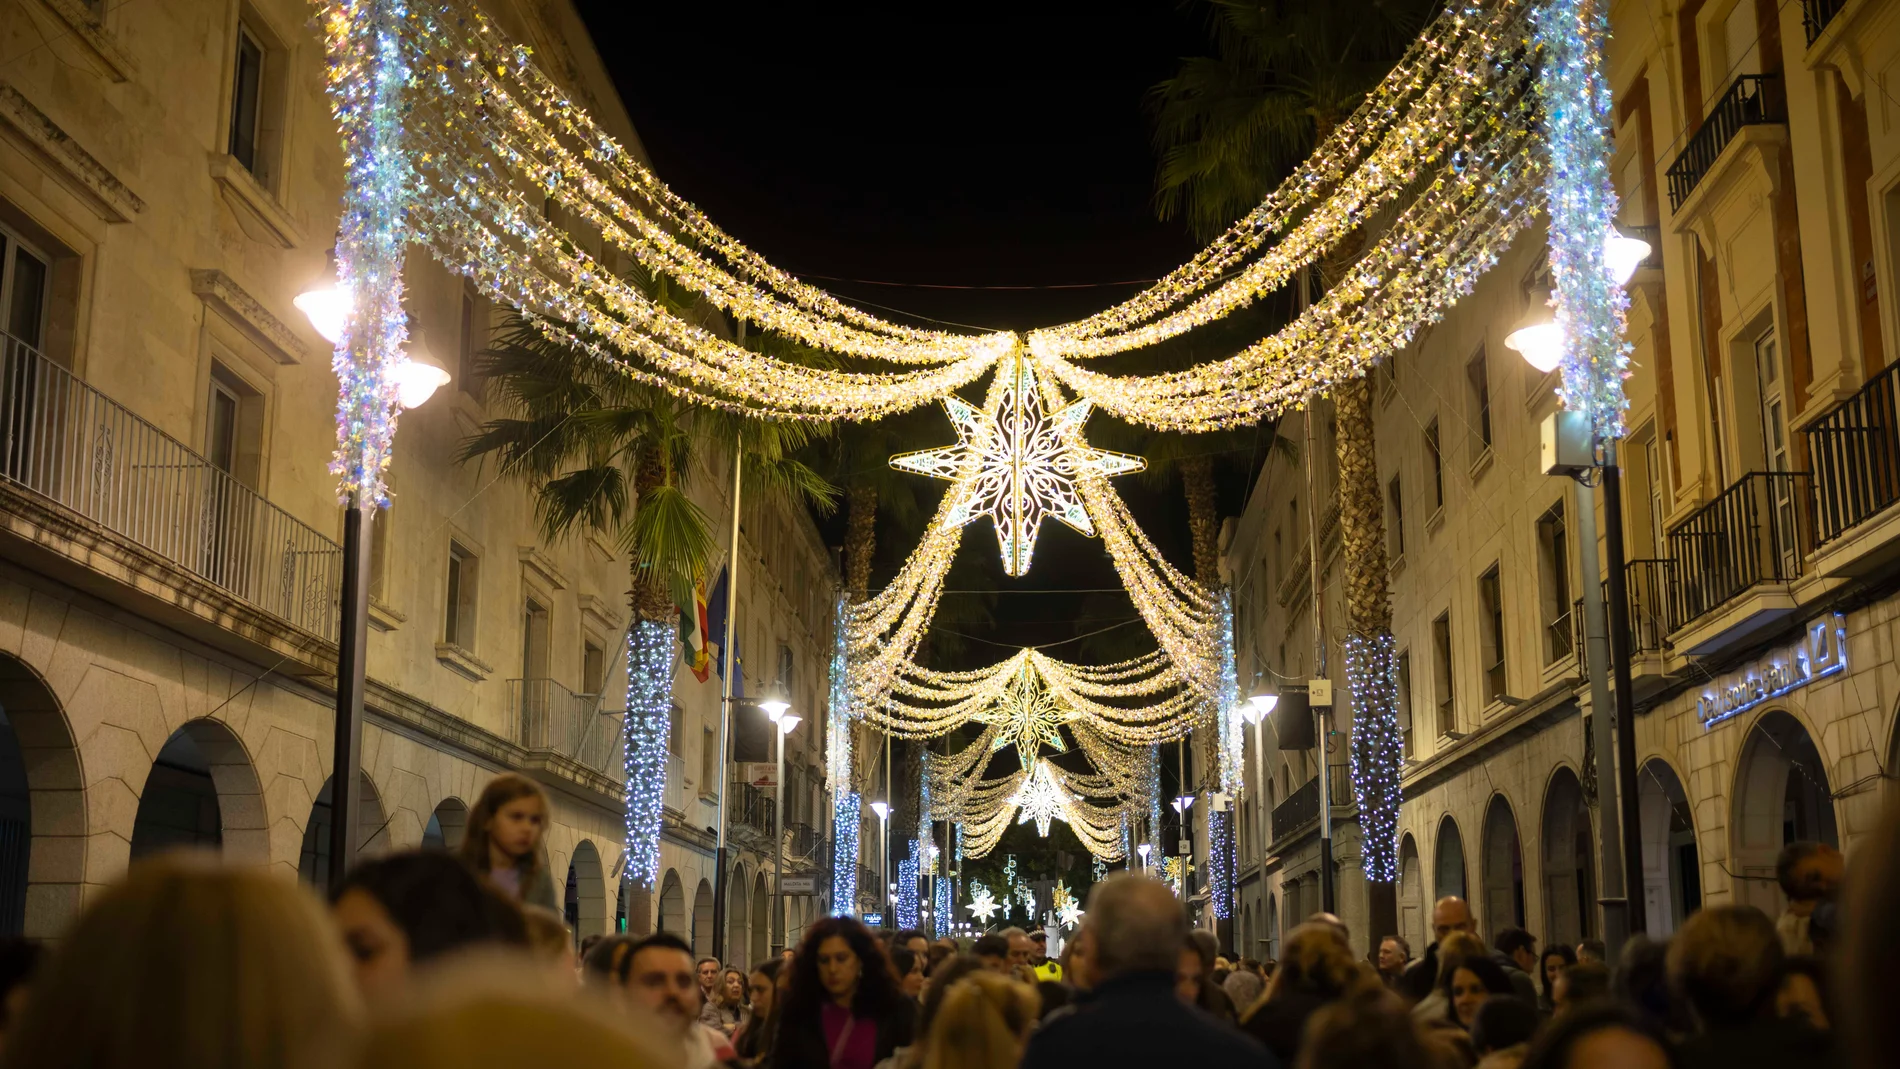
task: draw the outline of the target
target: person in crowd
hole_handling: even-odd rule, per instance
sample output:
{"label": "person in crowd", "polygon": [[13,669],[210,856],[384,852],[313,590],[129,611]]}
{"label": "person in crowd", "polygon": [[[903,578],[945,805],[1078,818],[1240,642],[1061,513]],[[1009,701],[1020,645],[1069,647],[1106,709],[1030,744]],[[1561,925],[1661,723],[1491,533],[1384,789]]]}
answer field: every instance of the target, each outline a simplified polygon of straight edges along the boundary
{"label": "person in crowd", "polygon": [[1576,963],[1565,967],[1560,973],[1553,991],[1553,1013],[1565,1012],[1578,1006],[1600,1000],[1610,995],[1612,975],[1607,966],[1601,962],[1580,960]]}
{"label": "person in crowd", "polygon": [[[936,1018],[948,989],[961,979],[979,972],[996,972],[974,955],[957,954],[944,960],[928,980],[918,1013],[915,1036],[920,1038],[929,1035],[935,1025]],[[901,1069],[921,1069],[925,1046],[920,1041],[900,1049],[893,1063]]]}
{"label": "person in crowd", "polygon": [[1461,962],[1476,958],[1489,958],[1490,954],[1476,934],[1463,930],[1454,930],[1449,932],[1435,944],[1436,952],[1433,956],[1439,968],[1434,988],[1414,1004],[1413,1011],[1415,1018],[1428,1025],[1444,1022],[1452,1016],[1448,1000],[1448,985],[1452,970]]}
{"label": "person in crowd", "polygon": [[1007,963],[1010,974],[1019,979],[1024,979],[1026,974],[1033,975],[1030,971],[1034,945],[1024,929],[1016,927],[1005,928],[1000,934],[1007,940]]}
{"label": "person in crowd", "polygon": [[1015,1069],[1021,1058],[1023,1046],[1039,1017],[1039,1001],[1036,991],[1028,985],[982,969],[949,984],[924,1042],[923,1069]]}
{"label": "person in crowd", "polygon": [[1098,972],[1095,966],[1096,940],[1092,928],[1085,921],[1064,948],[1063,980],[1078,994],[1085,994],[1093,990],[1098,980]]}
{"label": "person in crowd", "polygon": [[1601,1001],[1554,1018],[1530,1044],[1519,1069],[1672,1069],[1674,1063],[1663,1039],[1651,1031],[1627,1009],[1612,1002]]}
{"label": "person in crowd", "polygon": [[0,938],[0,1049],[4,1048],[4,1040],[29,992],[32,980],[44,956],[44,949],[39,942],[17,937]]}
{"label": "person in crowd", "polygon": [[1607,948],[1603,940],[1595,938],[1587,938],[1580,941],[1575,949],[1578,962],[1593,962],[1608,966]]}
{"label": "person in crowd", "polygon": [[1241,1029],[1262,1043],[1282,1064],[1291,1065],[1298,1061],[1302,1037],[1310,1018],[1321,1008],[1378,982],[1360,969],[1350,949],[1340,943],[1334,930],[1326,924],[1306,923],[1287,934],[1283,954],[1263,998],[1241,1022]]}
{"label": "person in crowd", "polygon": [[1087,925],[1095,937],[1094,960],[1100,974],[1091,997],[1066,1016],[1048,1022],[1031,1036],[1022,1060],[1022,1069],[1151,1069],[1158,1064],[1188,1066],[1251,1066],[1255,1069],[1278,1069],[1278,1060],[1252,1039],[1209,1019],[1173,996],[1174,974],[1188,926],[1180,902],[1166,884],[1142,875],[1126,872],[1113,874],[1092,888],[1087,905]]}
{"label": "person in crowd", "polygon": [[891,947],[903,947],[911,951],[920,958],[927,959],[931,946],[931,941],[922,932],[915,929],[900,930],[892,937]]}
{"label": "person in crowd", "polygon": [[[1468,956],[1454,961],[1449,959],[1445,977],[1441,983],[1447,1007],[1444,1020],[1468,1032],[1474,1024],[1478,1009],[1492,996],[1516,997],[1515,989],[1501,966],[1493,958],[1486,956]],[[1532,1007],[1535,1003],[1527,1002],[1526,1007]]]}
{"label": "person in crowd", "polygon": [[561,915],[544,907],[528,905],[520,907],[528,948],[536,959],[553,965],[570,976],[575,974],[578,960],[572,932]]}
{"label": "person in crowd", "polygon": [[934,976],[938,967],[944,960],[959,956],[959,949],[955,941],[947,937],[928,944],[926,971],[926,976]]}
{"label": "person in crowd", "polygon": [[791,980],[772,1054],[772,1069],[870,1069],[913,1041],[916,1018],[915,1006],[903,995],[884,950],[863,925],[849,917],[827,917],[809,926],[793,963]]}
{"label": "person in crowd", "polygon": [[1827,968],[1819,958],[1803,955],[1787,957],[1776,997],[1777,1016],[1799,1020],[1820,1032],[1831,1031],[1833,1015],[1828,1009]]}
{"label": "person in crowd", "polygon": [[1246,1015],[1259,1000],[1265,989],[1265,984],[1256,971],[1247,969],[1236,969],[1227,978],[1222,988],[1234,1008],[1236,1020]]}
{"label": "person in crowd", "polygon": [[[715,1027],[730,1039],[748,1016],[746,973],[736,968],[724,968],[720,975],[720,980],[711,999],[717,1008],[719,1020]],[[701,1023],[705,1023],[703,1010]]]}
{"label": "person in crowd", "polygon": [[1298,1069],[1440,1069],[1448,1064],[1442,1052],[1431,1044],[1411,1016],[1403,1000],[1377,984],[1365,984],[1346,997],[1320,1006],[1312,1015],[1297,1065]]}
{"label": "person in crowd", "polygon": [[541,787],[528,777],[512,772],[498,775],[488,783],[468,815],[459,857],[509,898],[559,911],[561,907],[546,856],[544,838],[550,812],[549,802]]}
{"label": "person in crowd", "polygon": [[1797,841],[1784,847],[1776,860],[1776,879],[1787,900],[1787,905],[1775,922],[1778,936],[1787,955],[1814,955],[1817,951],[1810,927],[1817,907],[1833,897],[1844,876],[1844,863],[1841,853],[1828,844],[1812,841]]}
{"label": "person in crowd", "polygon": [[372,1004],[404,990],[415,967],[457,950],[489,943],[525,949],[529,946],[528,928],[520,908],[450,855],[437,851],[416,850],[387,855],[359,863],[331,893],[332,915],[354,967],[356,982]]}
{"label": "person in crowd", "polygon": [[621,994],[624,1002],[657,1015],[664,1033],[677,1042],[684,1053],[684,1069],[708,1069],[732,1061],[736,1053],[724,1033],[700,1023],[702,992],[691,948],[675,934],[659,932],[630,941],[618,959]]}
{"label": "person in crowd", "polygon": [[749,1013],[733,1040],[736,1058],[741,1066],[755,1066],[769,1052],[777,1024],[777,980],[781,965],[780,959],[773,958],[760,963],[747,977]]}
{"label": "person in crowd", "polygon": [[722,970],[722,964],[716,957],[702,956],[695,960],[695,972],[701,995],[699,1021],[707,1026],[723,1030],[724,1016],[721,1011],[719,993],[719,980]]}
{"label": "person in crowd", "polygon": [[125,879],[95,895],[42,967],[9,1030],[0,1065],[7,1069],[266,1069],[317,1064],[343,1055],[362,1025],[363,1001],[349,973],[335,926],[313,897],[293,882],[259,867],[226,866],[207,855],[176,853],[134,863]]}
{"label": "person in crowd", "polygon": [[1564,968],[1577,962],[1575,950],[1567,944],[1558,943],[1547,946],[1540,957],[1538,972],[1540,987],[1539,1007],[1547,1017],[1555,1010],[1554,994],[1558,978]]}
{"label": "person in crowd", "polygon": [[1233,1002],[1213,979],[1214,964],[1217,957],[1217,939],[1213,932],[1197,928],[1190,931],[1177,966],[1177,994],[1224,1023],[1235,1024],[1237,1019]]}
{"label": "person in crowd", "polygon": [[1470,1026],[1469,1036],[1483,1069],[1509,1069],[1521,1061],[1541,1022],[1540,1015],[1535,1007],[1513,995],[1509,997],[1489,997],[1477,1009]]}
{"label": "person in crowd", "polygon": [[1306,923],[1321,924],[1329,927],[1335,934],[1342,944],[1351,947],[1350,930],[1343,920],[1333,913],[1324,911],[1320,911],[1312,914],[1306,919]]}
{"label": "person in crowd", "polygon": [[1855,867],[1845,886],[1842,929],[1854,935],[1839,944],[1838,1024],[1851,1069],[1873,1069],[1900,1064],[1900,1013],[1893,1012],[1893,963],[1900,954],[1900,885],[1900,799],[1893,800],[1858,852]]}
{"label": "person in crowd", "polygon": [[1052,981],[1060,982],[1063,978],[1062,964],[1050,957],[1047,951],[1048,939],[1046,931],[1039,929],[1030,934],[1032,949],[1029,963],[1033,969],[1037,982]]}
{"label": "person in crowd", "polygon": [[1002,933],[986,933],[975,941],[971,951],[986,967],[998,973],[1011,974],[1009,937]]}
{"label": "person in crowd", "polygon": [[891,947],[890,958],[901,989],[905,996],[915,1002],[920,999],[926,980],[924,969],[924,957],[907,946],[901,944]]}
{"label": "person in crowd", "polygon": [[1669,989],[1666,966],[1667,940],[1653,940],[1643,934],[1634,934],[1627,939],[1620,953],[1621,960],[1612,977],[1611,996],[1632,1013],[1656,1034],[1668,1037],[1686,1034],[1689,1029]]}
{"label": "person in crowd", "polygon": [[1043,980],[1034,985],[1040,1001],[1039,1017],[1045,1021],[1052,1013],[1062,1010],[1070,1004],[1072,989],[1063,981]]}
{"label": "person in crowd", "polygon": [[582,986],[591,991],[605,993],[615,997],[625,980],[625,965],[632,945],[638,938],[623,933],[605,936],[591,944],[581,957],[580,972]]}
{"label": "person in crowd", "polygon": [[583,937],[579,944],[577,955],[578,959],[584,960],[592,947],[607,937],[604,933],[592,933]]}
{"label": "person in crowd", "polygon": [[1399,992],[1415,1003],[1425,999],[1437,988],[1441,969],[1438,959],[1440,944],[1453,933],[1476,934],[1476,925],[1467,903],[1457,896],[1445,896],[1435,903],[1432,916],[1434,941],[1426,948],[1424,954],[1407,967],[1398,986]]}
{"label": "person in crowd", "polygon": [[1804,1022],[1776,1015],[1776,998],[1783,979],[1785,956],[1776,924],[1754,906],[1723,905],[1706,907],[1687,919],[1672,941],[1666,960],[1671,989],[1692,1009],[1697,1031],[1678,1046],[1679,1059],[1685,1069],[1746,1069],[1753,1066],[1826,1066],[1834,1063],[1831,1039]]}
{"label": "person in crowd", "polygon": [[1376,960],[1376,966],[1381,980],[1388,989],[1397,987],[1412,957],[1407,941],[1399,935],[1388,935],[1381,939]]}
{"label": "person in crowd", "polygon": [[1536,938],[1520,927],[1506,927],[1497,934],[1493,942],[1493,960],[1498,963],[1511,983],[1515,994],[1534,1008],[1538,1000],[1537,988],[1532,976],[1537,969]]}

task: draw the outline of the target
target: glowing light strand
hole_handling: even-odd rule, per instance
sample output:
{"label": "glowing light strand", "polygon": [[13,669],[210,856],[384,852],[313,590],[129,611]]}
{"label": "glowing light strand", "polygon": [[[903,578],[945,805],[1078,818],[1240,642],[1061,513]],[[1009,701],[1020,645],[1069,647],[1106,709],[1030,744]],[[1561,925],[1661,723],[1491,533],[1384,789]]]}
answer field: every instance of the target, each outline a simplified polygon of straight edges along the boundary
{"label": "glowing light strand", "polygon": [[673,627],[662,622],[638,619],[629,638],[624,754],[626,878],[649,889],[660,874],[660,847],[668,769],[668,750],[677,636]]}
{"label": "glowing light strand", "polygon": [[1363,837],[1363,866],[1366,879],[1374,883],[1394,883],[1398,877],[1397,845],[1404,743],[1397,715],[1397,668],[1394,641],[1389,633],[1372,636],[1349,634],[1344,642],[1351,701],[1352,728],[1349,753],[1351,778]]}

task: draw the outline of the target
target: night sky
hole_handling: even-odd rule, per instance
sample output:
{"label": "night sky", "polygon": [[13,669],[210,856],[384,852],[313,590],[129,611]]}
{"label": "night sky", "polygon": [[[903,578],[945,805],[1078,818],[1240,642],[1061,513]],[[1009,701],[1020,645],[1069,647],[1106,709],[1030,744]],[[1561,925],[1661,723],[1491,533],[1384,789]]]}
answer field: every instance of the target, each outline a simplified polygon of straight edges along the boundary
{"label": "night sky", "polygon": [[[1015,329],[1068,320],[1112,303],[1187,259],[1198,247],[1180,224],[1159,222],[1151,206],[1155,161],[1144,96],[1186,56],[1207,51],[1203,14],[1166,0],[1027,5],[986,0],[939,6],[852,3],[823,5],[640,4],[577,0],[659,175],[722,226],[778,264],[862,305],[909,313],[915,321]],[[1134,617],[1100,543],[1047,522],[1030,575],[1014,581],[1001,575],[993,529],[981,520],[970,526],[926,655],[941,667],[995,662],[1015,646],[1069,639]],[[1179,484],[1125,478],[1117,483],[1150,534],[1184,570],[1190,565]],[[1153,648],[1139,623],[1051,650],[1055,656],[1094,661]],[[886,579],[915,544],[918,530],[881,528],[877,583]],[[925,417],[915,449],[954,441],[947,419]],[[1224,512],[1238,511],[1247,475],[1245,457],[1227,478]],[[920,508],[930,509],[942,486],[919,477]],[[1110,440],[1117,431],[1097,415],[1091,437]],[[820,522],[833,542],[842,542],[841,517]],[[1051,588],[1109,593],[1043,594]]]}

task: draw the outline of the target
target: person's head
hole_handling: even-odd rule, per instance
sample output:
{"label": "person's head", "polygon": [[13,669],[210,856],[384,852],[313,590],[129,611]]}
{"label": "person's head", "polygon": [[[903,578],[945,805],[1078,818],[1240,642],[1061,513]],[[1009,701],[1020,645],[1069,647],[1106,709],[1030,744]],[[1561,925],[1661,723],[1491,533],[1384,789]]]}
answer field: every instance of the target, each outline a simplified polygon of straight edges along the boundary
{"label": "person's head", "polygon": [[1265,987],[1265,981],[1255,971],[1244,969],[1236,969],[1227,977],[1222,986],[1238,1013],[1244,1015],[1259,999]]}
{"label": "person's head", "polygon": [[972,955],[954,954],[942,961],[929,978],[919,1007],[916,1035],[927,1036],[931,1031],[934,1021],[948,989],[961,979],[978,972],[995,972],[980,959]]}
{"label": "person's head", "polygon": [[809,925],[793,962],[790,986],[783,1012],[784,1019],[792,1021],[815,1020],[826,1002],[849,1008],[854,1016],[878,1018],[903,1011],[904,1001],[889,959],[880,943],[859,921],[848,917],[827,917]]}
{"label": "person's head", "polygon": [[572,935],[562,915],[547,907],[529,904],[520,906],[528,947],[535,958],[572,973],[577,957]]}
{"label": "person's head", "polygon": [[1031,943],[1030,958],[1033,964],[1040,965],[1048,960],[1047,948],[1048,944],[1047,932],[1039,929],[1028,936]]}
{"label": "person's head", "polygon": [[927,937],[920,931],[913,929],[898,931],[893,938],[891,943],[892,947],[904,947],[920,957],[924,957],[928,954],[930,943]]}
{"label": "person's head", "polygon": [[1466,960],[1476,958],[1489,958],[1488,952],[1476,934],[1463,931],[1450,932],[1438,945],[1437,974],[1434,981],[1441,986],[1448,981],[1452,968]]}
{"label": "person's head", "polygon": [[1085,921],[1065,947],[1064,979],[1077,990],[1084,991],[1092,990],[1099,980],[1099,967],[1097,961],[1096,939],[1092,925]]}
{"label": "person's head", "polygon": [[1693,1009],[1704,1026],[1713,1028],[1734,1027],[1770,1012],[1782,976],[1785,955],[1772,920],[1753,906],[1724,905],[1706,907],[1687,919],[1671,943],[1666,962],[1671,988]]}
{"label": "person's head", "polygon": [[1612,979],[1612,996],[1652,1028],[1663,1034],[1688,1031],[1669,988],[1666,965],[1667,941],[1657,941],[1639,933],[1629,936],[1620,952],[1620,960]]}
{"label": "person's head", "polygon": [[1343,945],[1351,946],[1350,930],[1343,920],[1335,914],[1327,911],[1320,911],[1312,914],[1306,919],[1305,923],[1325,925],[1332,929]]}
{"label": "person's head", "polygon": [[719,1001],[722,1005],[735,1010],[745,1006],[747,1001],[747,989],[746,974],[741,969],[729,967],[722,970],[719,994]]}
{"label": "person's head", "polygon": [[1050,980],[1040,980],[1034,985],[1040,1004],[1039,1017],[1045,1019],[1054,1011],[1068,1005],[1071,1000],[1069,986],[1062,981]]}
{"label": "person's head", "polygon": [[1268,987],[1267,997],[1270,1001],[1293,991],[1333,1000],[1362,986],[1363,975],[1350,949],[1340,943],[1333,928],[1323,923],[1307,923],[1298,926],[1286,935],[1283,951]]}
{"label": "person's head", "polygon": [[1797,841],[1784,847],[1777,858],[1775,874],[1780,888],[1791,903],[1811,904],[1833,894],[1844,877],[1844,861],[1840,852],[1831,845],[1815,841]]}
{"label": "person's head", "polygon": [[1020,967],[1030,965],[1034,946],[1024,929],[1013,927],[1006,929],[1001,933],[1007,941],[1007,963],[1012,971]]}
{"label": "person's head", "polygon": [[1533,1040],[1519,1069],[1670,1069],[1672,1062],[1666,1045],[1625,1008],[1608,1001],[1588,1005],[1553,1019]]}
{"label": "person's head", "polygon": [[356,1037],[364,1007],[348,969],[335,926],[315,899],[291,881],[261,868],[226,866],[207,855],[171,854],[135,863],[124,880],[96,895],[37,974],[20,1016],[6,1035],[5,1065],[44,1069],[183,1069],[249,1069],[313,1063]]}
{"label": "person's head", "polygon": [[550,819],[551,809],[546,795],[540,786],[526,776],[508,771],[497,776],[489,782],[468,814],[459,856],[475,870],[484,873],[505,866],[513,866],[523,873],[523,889],[539,862],[542,840]]}
{"label": "person's head", "polygon": [[1469,1031],[1475,1020],[1478,1009],[1491,995],[1512,995],[1513,989],[1502,967],[1488,956],[1479,955],[1465,957],[1453,963],[1446,972],[1441,988],[1447,1000],[1447,1019]]}
{"label": "person's head", "polygon": [[1537,972],[1544,998],[1554,1004],[1554,991],[1557,980],[1564,968],[1576,962],[1576,954],[1568,944],[1559,943],[1548,945],[1541,954],[1539,967]]}
{"label": "person's head", "polygon": [[1202,956],[1203,952],[1198,940],[1192,939],[1191,935],[1184,940],[1178,953],[1175,974],[1175,993],[1182,1002],[1189,1005],[1198,1005],[1201,999],[1201,991],[1209,965]]}
{"label": "person's head", "polygon": [[1498,995],[1484,999],[1475,1012],[1470,1028],[1472,1044],[1480,1056],[1527,1042],[1533,1037],[1540,1024],[1539,1014],[1534,1007],[1514,995]]}
{"label": "person's head", "polygon": [[770,1016],[776,1006],[777,979],[781,966],[780,960],[775,958],[762,962],[749,973],[746,979],[747,999],[755,1019],[762,1020]]}
{"label": "person's head", "polygon": [[1210,976],[1215,968],[1219,958],[1218,939],[1214,932],[1200,928],[1194,928],[1189,931],[1188,937],[1195,945],[1202,963],[1202,974],[1204,979]]}
{"label": "person's head", "polygon": [[899,987],[904,994],[914,999],[920,996],[925,982],[924,957],[903,944],[891,946],[889,953],[893,968],[898,978]]}
{"label": "person's head", "polygon": [[356,980],[367,998],[376,1001],[399,992],[409,981],[413,968],[455,950],[488,943],[528,947],[528,929],[519,907],[477,877],[462,863],[440,851],[409,851],[360,862],[331,893],[332,912],[354,966]]}
{"label": "person's head", "polygon": [[1387,935],[1380,941],[1376,965],[1381,973],[1392,975],[1402,972],[1411,957],[1409,946],[1403,937],[1396,935]]}
{"label": "person's head", "polygon": [[933,943],[928,944],[926,966],[926,976],[934,976],[940,964],[946,959],[957,956],[958,952],[956,945],[948,940],[939,940]]}
{"label": "person's head", "polygon": [[991,971],[1007,974],[1010,970],[1009,961],[1009,939],[1000,933],[986,933],[974,942],[971,952]]}
{"label": "person's head", "polygon": [[1452,932],[1475,932],[1476,925],[1468,905],[1462,898],[1455,896],[1445,896],[1435,903],[1433,913],[1433,925],[1434,939],[1442,943]]}
{"label": "person's head", "polygon": [[1095,935],[1095,960],[1098,967],[1098,981],[1134,972],[1171,972],[1176,968],[1187,927],[1184,910],[1169,886],[1140,874],[1124,872],[1111,875],[1091,889],[1086,914]]}
{"label": "person's head", "polygon": [[1891,1066],[1900,1056],[1900,1014],[1892,1013],[1892,963],[1900,953],[1900,911],[1893,907],[1900,899],[1900,799],[1890,800],[1885,813],[1857,854],[1856,865],[1844,893],[1843,928],[1855,937],[1839,941],[1838,1023],[1848,1064],[1859,1069]]}
{"label": "person's head", "polygon": [[709,997],[715,993],[722,966],[718,958],[707,956],[701,956],[695,960],[695,970],[697,979],[702,992]]}
{"label": "person's head", "polygon": [[1777,990],[1775,1006],[1777,1016],[1798,1020],[1819,1031],[1831,1031],[1833,1015],[1827,1010],[1827,968],[1815,957],[1803,955],[1788,958],[1785,963],[1782,978]]}
{"label": "person's head", "polygon": [[1603,940],[1595,938],[1588,938],[1579,942],[1576,948],[1576,954],[1578,962],[1594,962],[1608,965],[1607,950],[1606,945]]}
{"label": "person's head", "polygon": [[1017,1065],[1029,1032],[1038,1019],[1040,1002],[1036,991],[1027,985],[988,971],[976,971],[948,985],[924,1041],[923,1069],[983,1069]]}
{"label": "person's head", "polygon": [[675,934],[659,932],[629,942],[621,961],[620,978],[626,1001],[652,1012],[678,1035],[686,1035],[697,1021],[703,997],[691,948]]}
{"label": "person's head", "polygon": [[1559,975],[1553,989],[1552,1002],[1555,1009],[1567,1011],[1582,1005],[1603,999],[1610,995],[1612,977],[1608,966],[1600,962],[1580,961],[1564,968]]}
{"label": "person's head", "polygon": [[1295,1069],[1364,1069],[1369,1066],[1420,1067],[1438,1064],[1403,999],[1374,985],[1322,1006],[1308,1018]]}
{"label": "person's head", "polygon": [[1495,949],[1508,958],[1520,969],[1527,974],[1534,973],[1537,964],[1536,939],[1525,929],[1518,927],[1506,927],[1496,934],[1493,944]]}

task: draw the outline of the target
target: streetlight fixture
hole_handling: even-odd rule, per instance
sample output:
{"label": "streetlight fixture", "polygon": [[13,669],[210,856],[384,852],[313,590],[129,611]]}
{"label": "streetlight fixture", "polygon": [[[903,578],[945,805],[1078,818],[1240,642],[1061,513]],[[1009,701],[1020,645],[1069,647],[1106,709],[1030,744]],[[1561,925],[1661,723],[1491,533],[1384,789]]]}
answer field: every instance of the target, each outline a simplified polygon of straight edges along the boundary
{"label": "streetlight fixture", "polygon": [[756,703],[771,722],[778,723],[790,707],[789,699],[782,684],[777,680],[767,686]]}
{"label": "streetlight fixture", "polygon": [[1538,291],[1542,299],[1534,295],[1530,306],[1505,339],[1506,347],[1519,352],[1530,365],[1541,372],[1547,373],[1556,369],[1561,362],[1565,344],[1565,335],[1550,308],[1548,291]]}
{"label": "streetlight fixture", "polygon": [[784,750],[785,738],[802,719],[788,712],[789,704],[772,696],[776,690],[782,698],[782,689],[775,683],[766,692],[767,698],[758,703],[776,727],[775,735],[776,769],[774,783],[774,878],[772,927],[777,939],[776,950],[784,946],[784,915],[782,885],[784,844],[783,796]]}
{"label": "streetlight fixture", "polygon": [[1623,234],[1613,224],[1605,235],[1604,258],[1606,272],[1617,286],[1626,286],[1653,250],[1647,241]]}
{"label": "streetlight fixture", "polygon": [[352,310],[350,294],[332,281],[303,292],[293,299],[293,305],[305,314],[316,331],[334,346],[340,341]]}
{"label": "streetlight fixture", "polygon": [[1258,861],[1264,866],[1269,838],[1267,826],[1270,816],[1265,788],[1265,757],[1263,745],[1263,723],[1279,702],[1278,695],[1264,689],[1256,689],[1249,697],[1241,711],[1244,718],[1253,726],[1255,760],[1255,791],[1258,816],[1255,822],[1258,841]]}
{"label": "streetlight fixture", "polygon": [[396,383],[399,402],[404,409],[416,408],[427,402],[439,388],[450,381],[450,374],[424,343],[421,330],[413,332],[405,357],[392,368],[392,377]]}
{"label": "streetlight fixture", "polygon": [[1140,856],[1142,868],[1145,870],[1148,866],[1148,859],[1152,849],[1152,845],[1148,843],[1144,842],[1137,845],[1137,852]]}
{"label": "streetlight fixture", "polygon": [[880,845],[878,871],[880,886],[886,888],[886,893],[880,896],[880,912],[887,914],[889,910],[889,886],[887,869],[888,859],[888,849],[887,832],[890,807],[887,801],[879,800],[871,803],[870,807],[879,819],[880,827],[879,841]]}

